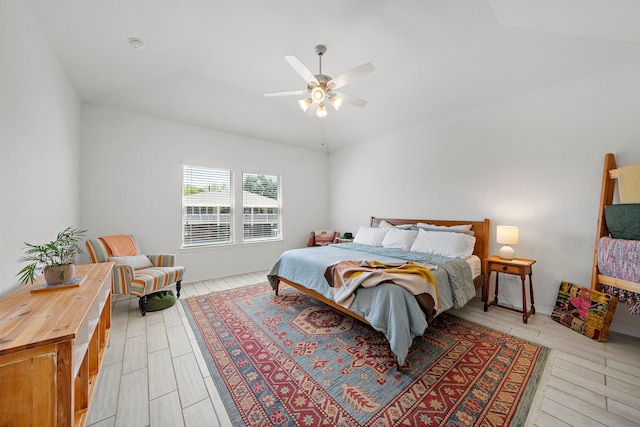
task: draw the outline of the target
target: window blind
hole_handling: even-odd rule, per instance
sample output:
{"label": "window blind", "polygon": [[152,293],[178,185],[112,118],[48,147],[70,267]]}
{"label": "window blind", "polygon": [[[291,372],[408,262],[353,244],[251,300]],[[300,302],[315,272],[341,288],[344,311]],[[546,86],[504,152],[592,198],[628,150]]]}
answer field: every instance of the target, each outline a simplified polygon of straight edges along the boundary
{"label": "window blind", "polygon": [[231,170],[210,168],[197,166],[183,165],[182,194],[182,231],[183,247],[230,243],[234,243],[234,196],[232,175]]}
{"label": "window blind", "polygon": [[282,235],[281,226],[281,209],[282,205],[281,196],[281,177],[274,175],[268,175],[255,173],[243,172],[242,178],[243,182],[243,241],[248,242],[252,241],[280,239]]}

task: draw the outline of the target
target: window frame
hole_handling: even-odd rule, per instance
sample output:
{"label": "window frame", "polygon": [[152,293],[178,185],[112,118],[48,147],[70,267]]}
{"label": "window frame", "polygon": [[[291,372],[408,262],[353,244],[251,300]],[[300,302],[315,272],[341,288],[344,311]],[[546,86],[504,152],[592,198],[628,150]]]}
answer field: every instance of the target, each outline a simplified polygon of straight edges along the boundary
{"label": "window frame", "polygon": [[[193,249],[215,247],[235,244],[236,236],[235,201],[235,174],[232,169],[216,167],[184,162],[181,166],[181,249]],[[204,180],[210,183],[216,184],[216,180],[220,180],[221,190],[211,190],[211,184],[208,191],[203,191],[185,195],[185,189],[189,186],[200,188],[207,185]],[[185,204],[189,201],[187,197],[210,192],[213,194],[203,194],[199,200],[194,199],[190,201],[193,205]],[[211,235],[210,239],[206,237],[198,238],[193,237],[193,231]],[[187,226],[191,220],[191,239],[187,239]],[[217,212],[213,213],[215,205],[210,206],[206,203],[219,203]],[[186,178],[187,173],[195,173],[187,183]],[[228,197],[214,193],[218,191],[228,193]],[[205,221],[198,227],[195,221]],[[215,222],[206,223],[207,219]],[[186,215],[193,215],[190,219]],[[208,213],[211,207],[212,214]],[[225,201],[230,205],[226,207]]]}
{"label": "window frame", "polygon": [[[244,171],[199,164],[192,162],[181,162],[181,250],[190,250],[209,249],[239,244],[254,244],[274,242],[283,240],[282,190],[282,175],[266,172]],[[212,172],[214,177],[222,172],[228,180],[221,183],[228,192],[227,203],[212,206],[207,205],[206,199],[190,205],[186,202],[189,195],[185,191],[188,186],[207,188],[204,184],[193,177],[186,181],[187,174],[195,172],[206,177],[207,173]],[[221,240],[214,235],[210,240],[193,238],[188,240],[186,228],[189,222],[187,215],[191,215],[191,222],[197,217],[204,219],[208,216],[220,218],[224,217],[228,218],[228,227],[224,232],[227,238]],[[276,197],[275,202],[260,198],[268,197],[255,193],[258,197],[247,200],[244,189],[244,181],[246,176],[263,176],[276,184]],[[263,219],[262,224],[251,221],[255,235],[247,235],[246,229],[248,214],[253,220],[261,215]],[[202,233],[212,233],[210,229],[203,227]],[[266,203],[262,207],[254,203],[263,201]],[[215,182],[214,178],[210,178],[207,182]],[[244,212],[249,209],[249,213]]]}
{"label": "window frame", "polygon": [[[240,182],[242,183],[240,191],[241,195],[241,203],[242,209],[237,210],[242,219],[238,225],[242,233],[242,244],[250,244],[283,240],[282,221],[282,203],[283,194],[282,175],[266,172],[257,172],[244,170],[240,172]],[[253,203],[246,199],[245,186],[245,180],[247,176],[263,177],[271,181],[275,181],[276,187],[276,203],[270,202],[268,196],[257,195],[256,200],[265,200],[265,206],[251,206]],[[276,235],[269,236],[247,237],[246,221],[249,215],[252,220],[251,223],[255,230],[260,227],[271,225],[271,233],[274,229],[272,224],[276,225]],[[255,212],[255,208],[263,211],[265,212]],[[259,221],[252,221],[257,217]],[[274,219],[276,222],[268,222]],[[259,220],[263,218],[265,222]],[[245,212],[250,209],[249,213]]]}

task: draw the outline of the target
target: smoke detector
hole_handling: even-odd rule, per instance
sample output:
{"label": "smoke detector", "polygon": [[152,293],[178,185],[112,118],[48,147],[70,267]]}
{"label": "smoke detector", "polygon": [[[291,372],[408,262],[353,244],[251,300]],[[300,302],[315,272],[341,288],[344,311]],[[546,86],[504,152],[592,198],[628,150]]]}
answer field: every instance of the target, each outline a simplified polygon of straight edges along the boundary
{"label": "smoke detector", "polygon": [[144,48],[144,41],[138,38],[132,37],[133,38],[129,38],[128,41],[131,47],[137,50],[140,50]]}

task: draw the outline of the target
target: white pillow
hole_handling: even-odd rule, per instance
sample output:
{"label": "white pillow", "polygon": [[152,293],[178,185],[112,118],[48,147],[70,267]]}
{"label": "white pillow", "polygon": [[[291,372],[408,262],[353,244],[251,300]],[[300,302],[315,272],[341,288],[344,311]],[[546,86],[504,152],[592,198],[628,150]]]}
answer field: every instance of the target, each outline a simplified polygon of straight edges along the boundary
{"label": "white pillow", "polygon": [[450,229],[467,231],[471,231],[472,227],[472,224],[467,224],[448,226],[439,225],[424,223],[420,223],[420,222],[416,224],[416,226],[421,227],[433,228],[446,229]]}
{"label": "white pillow", "polygon": [[397,228],[389,228],[383,240],[382,245],[383,247],[394,248],[401,248],[399,249],[409,250],[411,247],[417,234],[417,231],[409,230],[405,230]]}
{"label": "white pillow", "polygon": [[381,246],[385,236],[387,232],[390,228],[383,227],[381,228],[377,227],[361,226],[352,242],[356,243],[373,246]]}
{"label": "white pillow", "polygon": [[420,229],[410,249],[413,252],[424,252],[430,254],[440,255],[452,258],[457,258],[464,259],[472,255],[476,239],[475,237],[462,233],[431,231],[427,231]]}
{"label": "white pillow", "polygon": [[109,256],[109,261],[114,262],[118,265],[122,265],[124,264],[132,266],[136,270],[151,267],[153,267],[153,265],[147,256],[143,255],[138,255],[136,256],[110,257]]}

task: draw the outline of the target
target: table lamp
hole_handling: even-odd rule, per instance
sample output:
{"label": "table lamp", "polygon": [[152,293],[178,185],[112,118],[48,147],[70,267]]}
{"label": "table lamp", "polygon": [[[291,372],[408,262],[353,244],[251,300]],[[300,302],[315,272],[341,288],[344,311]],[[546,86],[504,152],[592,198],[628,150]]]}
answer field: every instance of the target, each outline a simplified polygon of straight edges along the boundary
{"label": "table lamp", "polygon": [[499,252],[499,256],[504,259],[510,260],[515,258],[515,250],[509,245],[513,245],[518,244],[519,232],[519,228],[516,226],[497,226],[497,237],[496,239],[497,243],[505,245],[500,248]]}

